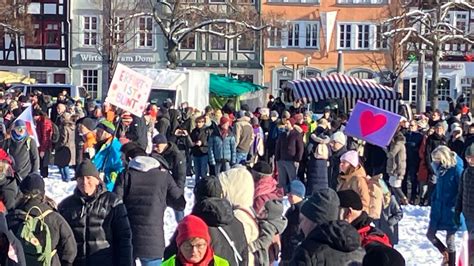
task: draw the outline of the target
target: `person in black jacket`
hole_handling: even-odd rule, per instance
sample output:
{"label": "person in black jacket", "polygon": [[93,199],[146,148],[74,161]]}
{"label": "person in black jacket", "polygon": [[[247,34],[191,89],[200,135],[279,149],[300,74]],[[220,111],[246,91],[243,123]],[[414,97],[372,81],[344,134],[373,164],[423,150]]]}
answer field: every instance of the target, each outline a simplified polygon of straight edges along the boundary
{"label": "person in black jacket", "polygon": [[208,157],[208,146],[207,142],[210,134],[210,130],[205,126],[205,116],[201,116],[196,119],[196,128],[191,132],[190,136],[190,140],[193,145],[191,149],[191,155],[193,156],[194,168],[196,183],[203,177],[207,175],[209,158]]}
{"label": "person in black jacket", "polygon": [[104,182],[99,178],[99,173],[90,160],[85,160],[78,167],[76,171],[77,185],[73,195],[69,196],[60,203],[58,208],[60,212],[72,228],[77,244],[78,253],[73,265],[96,266],[112,266],[121,265],[126,266],[133,265],[132,252],[132,234],[126,208],[119,196],[114,193],[106,191]]}
{"label": "person in black jacket", "polygon": [[406,140],[405,144],[406,148],[406,168],[406,178],[404,178],[402,185],[402,189],[406,196],[408,195],[407,182],[410,181],[411,183],[410,204],[415,204],[416,199],[418,194],[418,183],[417,174],[419,169],[420,161],[419,152],[421,145],[423,141],[423,136],[418,130],[418,124],[416,120],[412,120],[409,124],[409,131],[405,135]]}
{"label": "person in black jacket", "polygon": [[178,188],[168,171],[160,170],[160,164],[156,159],[147,156],[146,152],[138,148],[140,152],[134,152],[135,156],[128,164],[128,170],[118,177],[114,191],[122,198],[128,212],[132,233],[133,254],[135,259],[140,259],[142,265],[147,265],[162,261],[165,246],[164,231],[164,223],[163,218],[166,207],[166,198],[173,200],[179,200],[183,194],[183,190]]}
{"label": "person in black jacket", "polygon": [[[223,198],[222,188],[218,179],[213,176],[206,176],[197,183],[194,190],[195,198],[195,204],[191,214],[201,218],[208,226],[209,233],[211,237],[211,246],[215,254],[227,260],[231,266],[244,265],[248,265],[248,247],[247,242],[244,236],[244,229],[242,223],[234,216],[233,209],[229,201]],[[177,252],[176,237],[176,233],[170,241],[170,245],[166,248],[165,255],[165,260]]]}
{"label": "person in black jacket", "polygon": [[[45,196],[45,184],[43,178],[38,174],[30,174],[20,183],[20,189],[23,195],[14,211],[7,214],[7,219],[9,227],[13,232],[17,232],[17,237],[21,238],[20,234],[28,212],[34,217],[41,215],[45,215],[44,221],[49,228],[51,235],[51,249],[56,250],[56,254],[52,257],[51,264],[55,266],[66,265],[72,265],[77,253],[77,248],[75,239],[71,228],[66,221],[50,204]],[[39,258],[30,256],[26,256],[27,262],[35,261]],[[45,239],[39,239],[41,244],[45,245]]]}
{"label": "person in black jacket", "polygon": [[[8,210],[14,209],[16,203],[18,192],[18,180],[13,171],[13,169],[10,164],[11,160],[7,154],[2,150],[0,148],[0,199]],[[2,157],[6,155],[8,157]]]}
{"label": "person in black jacket", "polygon": [[147,145],[148,145],[147,130],[146,122],[144,117],[138,117],[134,115],[127,112],[124,112],[121,116],[121,122],[117,130],[116,137],[120,139],[120,138],[124,138],[128,139],[128,141],[132,142],[136,142],[142,149],[146,149]]}
{"label": "person in black jacket", "polygon": [[170,137],[171,131],[171,122],[169,113],[168,109],[164,107],[160,107],[158,114],[158,118],[157,122],[155,126],[159,134],[162,134],[166,136],[166,137]]}
{"label": "person in black jacket", "polygon": [[314,193],[303,205],[301,209],[301,215],[300,228],[305,236],[304,240],[296,249],[290,264],[299,266],[310,265],[331,265],[335,266],[346,265],[361,265],[365,252],[362,248],[360,242],[360,237],[355,228],[345,221],[337,221],[339,209],[339,200],[335,191],[328,188]]}
{"label": "person in black jacket", "polygon": [[343,132],[339,131],[334,133],[331,137],[329,144],[332,152],[329,161],[328,175],[329,181],[328,183],[330,188],[334,190],[337,188],[338,183],[338,179],[340,172],[339,168],[341,156],[347,152],[347,139]]}
{"label": "person in black jacket", "polygon": [[435,132],[427,138],[426,144],[425,155],[426,164],[428,172],[428,190],[425,196],[427,198],[421,199],[424,203],[427,199],[430,205],[431,199],[431,195],[436,185],[437,181],[434,171],[431,166],[432,161],[431,154],[437,147],[442,145],[447,146],[447,141],[445,135],[445,128],[443,123],[440,122],[435,125]]}
{"label": "person in black jacket", "polygon": [[5,206],[1,206],[0,209],[1,210],[0,215],[0,265],[9,266],[28,266],[25,259],[23,247],[21,243],[11,230],[8,227],[7,221],[5,215],[6,210]]}

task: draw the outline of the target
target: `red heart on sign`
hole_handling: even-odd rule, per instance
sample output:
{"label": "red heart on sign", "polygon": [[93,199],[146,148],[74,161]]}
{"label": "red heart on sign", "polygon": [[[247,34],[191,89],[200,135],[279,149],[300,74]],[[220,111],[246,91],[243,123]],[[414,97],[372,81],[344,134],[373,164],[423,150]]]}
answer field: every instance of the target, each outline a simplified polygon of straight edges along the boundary
{"label": "red heart on sign", "polygon": [[373,133],[383,128],[387,122],[387,117],[382,114],[375,115],[370,111],[363,111],[360,117],[360,124],[362,136],[364,137]]}

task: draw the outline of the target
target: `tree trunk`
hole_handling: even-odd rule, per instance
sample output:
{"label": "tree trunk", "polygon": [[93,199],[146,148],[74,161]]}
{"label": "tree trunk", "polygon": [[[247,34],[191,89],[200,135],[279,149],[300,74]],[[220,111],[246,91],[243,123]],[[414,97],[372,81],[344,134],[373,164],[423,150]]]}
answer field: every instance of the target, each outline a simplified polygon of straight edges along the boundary
{"label": "tree trunk", "polygon": [[434,110],[438,109],[438,94],[439,74],[439,66],[440,56],[439,45],[435,44],[432,49],[433,53],[432,77],[431,88],[430,87],[431,95],[430,101],[432,110]]}
{"label": "tree trunk", "polygon": [[425,55],[423,51],[421,51],[419,60],[418,65],[417,89],[417,96],[416,109],[418,114],[420,114],[426,112],[426,94],[425,73]]}
{"label": "tree trunk", "polygon": [[178,60],[177,58],[178,44],[171,40],[168,40],[168,48],[167,52],[168,66],[169,69],[175,69],[177,68]]}

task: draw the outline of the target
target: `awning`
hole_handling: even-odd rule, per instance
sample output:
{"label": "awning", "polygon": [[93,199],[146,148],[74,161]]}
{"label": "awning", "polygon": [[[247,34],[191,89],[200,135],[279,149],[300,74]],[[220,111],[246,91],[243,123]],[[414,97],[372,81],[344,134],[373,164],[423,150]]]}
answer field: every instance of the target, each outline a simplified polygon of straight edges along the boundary
{"label": "awning", "polygon": [[32,78],[30,78],[20,74],[6,71],[0,71],[0,84],[12,84],[17,83],[28,84],[32,84],[36,83],[36,80]]}
{"label": "awning", "polygon": [[288,85],[293,91],[295,99],[303,99],[307,101],[317,101],[334,98],[344,98],[367,99],[400,99],[400,94],[389,87],[369,81],[364,80],[341,74],[334,74],[326,76],[315,78],[290,81]]}
{"label": "awning", "polygon": [[248,93],[254,92],[266,88],[249,82],[242,81],[228,77],[220,76],[216,74],[210,74],[209,92],[214,95],[220,97],[233,97],[242,95]]}

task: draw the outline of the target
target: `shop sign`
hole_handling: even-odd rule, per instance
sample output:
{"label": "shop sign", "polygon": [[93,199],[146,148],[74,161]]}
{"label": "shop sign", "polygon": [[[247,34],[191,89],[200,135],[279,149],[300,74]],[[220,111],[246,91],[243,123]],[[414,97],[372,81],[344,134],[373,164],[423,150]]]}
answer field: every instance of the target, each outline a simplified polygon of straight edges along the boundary
{"label": "shop sign", "polygon": [[[123,56],[119,56],[118,61],[118,62],[123,63],[155,63],[155,59],[153,56],[139,55],[125,55]],[[97,54],[80,54],[79,59],[83,62],[89,62],[87,63],[94,62],[102,62],[102,56]]]}

